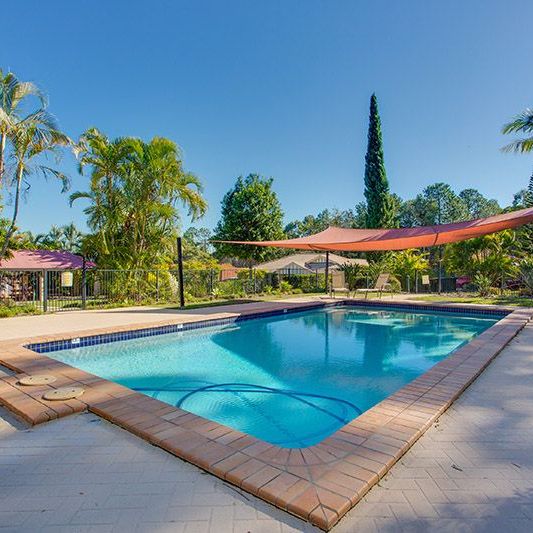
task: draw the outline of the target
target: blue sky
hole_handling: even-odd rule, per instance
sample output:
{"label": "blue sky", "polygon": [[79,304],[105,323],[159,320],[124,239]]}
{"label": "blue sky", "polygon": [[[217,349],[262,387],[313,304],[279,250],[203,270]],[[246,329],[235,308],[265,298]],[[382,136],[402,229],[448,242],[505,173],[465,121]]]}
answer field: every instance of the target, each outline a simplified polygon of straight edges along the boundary
{"label": "blue sky", "polygon": [[[233,1],[119,0],[108,1],[24,0],[2,10],[2,39],[0,65],[38,83],[49,95],[50,107],[65,131],[75,138],[88,127],[96,126],[111,136],[132,135],[148,139],[157,134],[171,138],[183,148],[185,167],[202,178],[211,209],[199,225],[214,226],[219,216],[220,200],[238,175],[255,172],[272,177],[288,221],[328,207],[350,208],[363,198],[363,180],[369,96],[374,90],[378,96],[383,125],[386,165],[392,191],[410,198],[431,182],[446,181],[458,189],[473,187],[505,204],[511,201],[513,193],[526,186],[533,164],[533,157],[504,154],[498,149],[508,140],[500,134],[501,124],[533,103],[533,42],[531,38],[532,2],[527,0],[368,1],[262,0]],[[83,202],[71,209],[57,184],[36,178],[20,217],[20,227],[37,231],[72,221],[84,227]],[[73,190],[86,188],[87,178],[78,176],[73,158],[66,158],[61,167],[72,176]]]}

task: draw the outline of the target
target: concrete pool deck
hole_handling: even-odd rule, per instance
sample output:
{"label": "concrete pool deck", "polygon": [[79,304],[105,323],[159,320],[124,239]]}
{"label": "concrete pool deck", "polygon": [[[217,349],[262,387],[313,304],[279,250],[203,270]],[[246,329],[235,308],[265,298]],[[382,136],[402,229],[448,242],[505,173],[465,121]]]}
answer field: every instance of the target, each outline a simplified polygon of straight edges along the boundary
{"label": "concrete pool deck", "polygon": [[[247,494],[235,490],[219,480],[91,414],[84,414],[44,424],[28,430],[0,410],[0,531],[27,532],[158,532],[261,533],[318,532],[316,528]],[[533,528],[533,327],[530,323],[370,492],[332,529],[333,533],[363,532],[461,531],[478,533],[507,531],[529,533]]]}
{"label": "concrete pool deck", "polygon": [[[98,391],[92,389],[94,378],[69,367],[65,369],[43,356],[15,346],[13,342],[4,342],[4,362],[25,370],[52,368],[66,378],[87,384],[90,398],[79,402],[68,403],[58,417],[88,408],[171,452],[192,462],[222,478],[326,529],[331,528],[391,467],[491,360],[524,325],[531,315],[524,309],[510,315],[449,358],[398,392],[345,427],[322,444],[289,454],[251,438],[214,424],[175,409],[107,382],[97,383]],[[20,391],[12,378],[3,382],[9,389],[4,397],[17,407]],[[37,398],[24,398],[22,402],[27,409],[35,401],[43,405]],[[57,411],[55,404],[51,409]]]}
{"label": "concrete pool deck", "polygon": [[284,303],[295,304],[322,301],[335,301],[333,298],[304,297],[291,297],[275,300],[233,304],[193,309],[186,309],[168,308],[159,306],[127,307],[103,310],[69,311],[47,314],[28,316],[19,316],[0,320],[0,341],[38,336],[44,336],[75,332],[80,332],[104,327],[109,328],[129,326],[134,326],[139,324],[148,325],[174,320],[180,322],[201,320],[212,317],[234,316],[244,311],[262,310],[270,307],[275,308]]}

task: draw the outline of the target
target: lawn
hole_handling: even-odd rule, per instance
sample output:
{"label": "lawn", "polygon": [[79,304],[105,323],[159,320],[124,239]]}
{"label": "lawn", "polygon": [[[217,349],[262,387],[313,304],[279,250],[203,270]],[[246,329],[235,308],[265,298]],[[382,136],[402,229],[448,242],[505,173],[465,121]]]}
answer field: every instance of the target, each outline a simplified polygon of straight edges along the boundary
{"label": "lawn", "polygon": [[[324,293],[308,293],[302,294],[252,295],[247,298],[222,298],[214,300],[197,301],[185,305],[184,309],[193,309],[215,307],[226,305],[249,303],[263,301],[273,301],[285,298],[308,296],[310,297],[324,295]],[[118,302],[110,303],[102,300],[96,301],[91,300],[87,302],[87,310],[108,309],[141,305],[171,309],[181,309],[178,305],[166,303],[138,303],[132,302],[116,303]],[[36,315],[43,313],[35,304],[14,304],[6,305],[0,304],[0,318],[7,318],[22,315]],[[69,311],[81,310],[81,302],[77,301],[73,302],[69,300],[53,300],[49,302],[49,309],[51,312],[64,310]]]}
{"label": "lawn", "polygon": [[443,294],[441,295],[427,295],[416,297],[417,300],[433,302],[460,303],[512,306],[533,307],[533,298],[515,295],[507,295],[484,297],[472,295],[459,296],[456,294]]}

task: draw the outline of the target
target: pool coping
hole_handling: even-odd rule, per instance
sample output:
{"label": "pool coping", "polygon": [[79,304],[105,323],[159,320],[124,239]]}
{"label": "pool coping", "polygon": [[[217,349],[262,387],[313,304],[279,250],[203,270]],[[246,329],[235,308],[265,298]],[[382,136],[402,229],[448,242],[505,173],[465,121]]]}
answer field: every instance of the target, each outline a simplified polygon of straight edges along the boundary
{"label": "pool coping", "polygon": [[[88,410],[122,427],[144,439],[242,489],[325,530],[331,529],[345,513],[357,503],[486,367],[533,316],[533,308],[511,309],[507,307],[441,304],[407,301],[384,301],[343,299],[336,302],[298,303],[270,302],[261,310],[246,310],[228,317],[228,312],[206,320],[189,320],[180,314],[162,322],[105,328],[0,342],[0,363],[18,374],[0,378],[0,403],[33,424]],[[150,334],[161,328],[180,330],[193,329],[287,312],[296,312],[331,305],[350,305],[391,309],[484,314],[507,314],[492,326],[420,376],[343,427],[317,445],[306,448],[282,448],[190,413],[58,361],[28,348],[42,343],[63,343],[72,339],[124,334],[131,331]],[[41,398],[45,391],[67,385],[84,387],[87,391],[79,399],[52,403]],[[59,378],[52,386],[26,387],[18,384],[21,374],[52,373]]]}

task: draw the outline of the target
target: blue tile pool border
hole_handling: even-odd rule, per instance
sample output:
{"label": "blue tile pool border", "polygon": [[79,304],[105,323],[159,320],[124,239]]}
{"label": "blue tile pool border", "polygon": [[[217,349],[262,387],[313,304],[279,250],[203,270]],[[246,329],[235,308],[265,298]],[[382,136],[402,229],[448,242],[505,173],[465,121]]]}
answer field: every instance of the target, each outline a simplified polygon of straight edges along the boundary
{"label": "blue tile pool border", "polygon": [[344,306],[387,310],[404,311],[451,313],[467,316],[502,318],[508,315],[512,310],[466,307],[459,307],[419,304],[411,304],[403,302],[386,302],[370,300],[340,300],[336,302],[319,302],[310,304],[265,311],[252,312],[232,317],[210,319],[143,328],[126,331],[121,331],[50,341],[26,344],[24,347],[38,353],[48,353],[57,351],[109,343],[140,338],[213,327],[230,325],[249,320],[303,312],[316,309]]}

